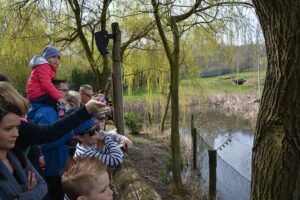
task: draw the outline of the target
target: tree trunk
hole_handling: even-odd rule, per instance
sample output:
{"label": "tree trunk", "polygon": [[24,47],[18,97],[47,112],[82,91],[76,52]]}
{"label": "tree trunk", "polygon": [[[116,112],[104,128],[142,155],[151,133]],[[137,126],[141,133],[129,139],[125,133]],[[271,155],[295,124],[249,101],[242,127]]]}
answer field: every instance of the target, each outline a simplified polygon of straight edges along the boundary
{"label": "tree trunk", "polygon": [[[104,64],[102,72],[100,72],[99,66],[95,60],[92,49],[89,45],[87,38],[85,35],[82,24],[81,12],[81,8],[79,3],[77,0],[75,1],[69,1],[69,4],[72,5],[71,7],[73,10],[77,27],[77,33],[84,49],[86,56],[92,70],[95,75],[96,83],[96,90],[101,89],[99,88],[103,89],[105,85],[107,80],[110,76],[111,70],[109,69],[107,56],[104,56]],[[106,20],[106,13],[110,2],[109,0],[105,0],[105,5],[102,10],[101,23],[101,27],[105,26],[106,24],[107,23],[102,20]]]}
{"label": "tree trunk", "polygon": [[[103,61],[103,69],[101,73],[97,76],[97,80],[99,83],[99,88],[97,89],[105,89],[103,88],[107,85],[104,85],[108,82],[107,81],[111,75],[111,69],[109,65],[109,62],[108,55],[102,55]],[[104,0],[101,14],[100,18],[101,30],[106,30],[107,22],[107,14],[108,8],[111,2],[111,0]]]}
{"label": "tree trunk", "polygon": [[300,2],[293,0],[253,0],[254,6],[264,33],[267,54],[268,64],[266,79],[259,112],[254,139],[252,177],[251,199],[274,200],[272,199],[291,200],[300,199],[300,94]]}
{"label": "tree trunk", "polygon": [[109,66],[108,57],[109,56],[105,55],[103,57],[103,69],[99,76],[97,76],[97,80],[99,83],[99,89],[103,90],[106,86],[106,84],[111,75],[111,71],[112,72]]}
{"label": "tree trunk", "polygon": [[178,193],[183,195],[183,187],[181,177],[181,157],[180,146],[179,123],[179,98],[178,93],[179,89],[179,61],[180,43],[180,39],[176,22],[171,16],[170,22],[171,20],[171,26],[173,38],[173,52],[172,56],[174,61],[170,67],[171,75],[171,112],[171,138],[172,160],[172,169],[174,181]]}
{"label": "tree trunk", "polygon": [[165,110],[163,117],[160,124],[160,131],[163,132],[164,130],[164,126],[168,111],[170,100],[170,96],[171,98],[170,91],[168,94],[166,107]]}
{"label": "tree trunk", "polygon": [[166,55],[167,55],[170,67],[171,75],[170,91],[171,95],[171,138],[172,160],[172,167],[173,179],[175,187],[177,193],[182,194],[184,193],[181,177],[181,156],[180,150],[179,119],[179,102],[178,98],[179,78],[179,64],[180,42],[180,38],[175,18],[170,16],[169,21],[171,25],[173,39],[173,52],[172,52],[165,34],[160,18],[158,10],[159,7],[156,0],[152,0],[151,2],[154,9],[154,15],[156,23],[164,48]]}

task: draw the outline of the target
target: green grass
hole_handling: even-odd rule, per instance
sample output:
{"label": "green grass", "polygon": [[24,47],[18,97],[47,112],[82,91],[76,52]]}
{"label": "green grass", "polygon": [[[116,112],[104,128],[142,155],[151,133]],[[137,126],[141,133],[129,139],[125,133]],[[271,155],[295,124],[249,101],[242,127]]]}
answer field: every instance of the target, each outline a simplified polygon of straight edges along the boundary
{"label": "green grass", "polygon": [[[206,78],[200,78],[189,80],[181,80],[180,87],[181,95],[197,96],[201,96],[205,95],[208,96],[214,94],[222,94],[227,93],[225,94],[236,93],[245,93],[256,92],[258,89],[258,84],[257,71],[249,71],[243,72],[237,74],[235,73]],[[130,96],[125,96],[125,100],[144,100],[148,98],[147,92],[141,90],[136,92],[135,92]],[[266,70],[260,70],[260,88],[262,91],[264,84]],[[238,78],[239,79],[244,79],[247,81],[242,85],[237,85],[233,83],[233,80]]]}
{"label": "green grass", "polygon": [[[250,71],[248,72],[244,72],[237,74],[232,74],[222,75],[214,77],[204,78],[199,78],[195,80],[185,80],[181,81],[181,89],[187,88],[186,89],[190,88],[199,94],[200,93],[212,94],[225,93],[244,93],[253,92],[257,91],[258,88],[257,83],[257,72],[255,71]],[[244,79],[247,81],[242,85],[237,85],[233,83],[233,80],[238,78],[239,79]],[[261,74],[261,80],[260,87],[262,90],[263,86],[265,77],[265,70],[260,72]]]}
{"label": "green grass", "polygon": [[133,100],[138,101],[138,100],[142,101],[146,99],[147,97],[148,96],[146,91],[144,90],[138,89],[140,90],[134,91],[133,91],[132,95],[128,95],[125,91],[124,95],[124,99],[127,101]]}

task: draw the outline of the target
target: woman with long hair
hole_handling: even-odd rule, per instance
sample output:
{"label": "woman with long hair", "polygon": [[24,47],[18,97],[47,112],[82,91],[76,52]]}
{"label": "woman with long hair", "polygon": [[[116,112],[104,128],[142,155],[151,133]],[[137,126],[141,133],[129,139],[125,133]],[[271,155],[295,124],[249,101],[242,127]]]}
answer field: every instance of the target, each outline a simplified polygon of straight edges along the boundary
{"label": "woman with long hair", "polygon": [[39,200],[44,198],[47,193],[47,185],[43,179],[34,168],[28,159],[25,158],[25,157],[16,144],[17,139],[19,135],[19,128],[21,121],[21,117],[26,113],[28,106],[27,102],[8,82],[0,82],[0,196],[4,199],[26,199]]}

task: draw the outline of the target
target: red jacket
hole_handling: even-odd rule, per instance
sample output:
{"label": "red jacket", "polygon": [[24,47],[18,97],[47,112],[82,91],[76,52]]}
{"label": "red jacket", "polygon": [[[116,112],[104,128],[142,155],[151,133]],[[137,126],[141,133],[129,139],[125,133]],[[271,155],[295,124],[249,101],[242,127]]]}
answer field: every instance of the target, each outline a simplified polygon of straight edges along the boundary
{"label": "red jacket", "polygon": [[51,65],[47,63],[42,63],[44,64],[37,65],[32,68],[32,71],[26,85],[26,93],[27,97],[30,101],[35,99],[45,94],[47,94],[52,98],[56,100],[60,99],[61,98],[61,94],[59,92],[55,87],[51,81],[55,78],[56,74],[56,69],[54,69]]}

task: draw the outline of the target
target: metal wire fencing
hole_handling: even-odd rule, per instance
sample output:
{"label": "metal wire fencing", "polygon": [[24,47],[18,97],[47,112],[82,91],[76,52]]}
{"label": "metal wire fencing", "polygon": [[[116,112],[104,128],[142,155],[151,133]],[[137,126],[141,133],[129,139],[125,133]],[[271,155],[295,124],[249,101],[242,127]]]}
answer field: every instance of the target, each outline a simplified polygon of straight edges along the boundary
{"label": "metal wire fencing", "polygon": [[[206,195],[209,196],[209,199],[232,200],[250,200],[250,190],[251,182],[231,165],[223,159],[222,159],[218,153],[218,149],[214,149],[197,133],[197,148],[195,152],[197,159],[197,169],[200,171],[201,177]],[[212,160],[215,160],[216,164],[213,164]],[[216,152],[212,154],[208,152]]]}

